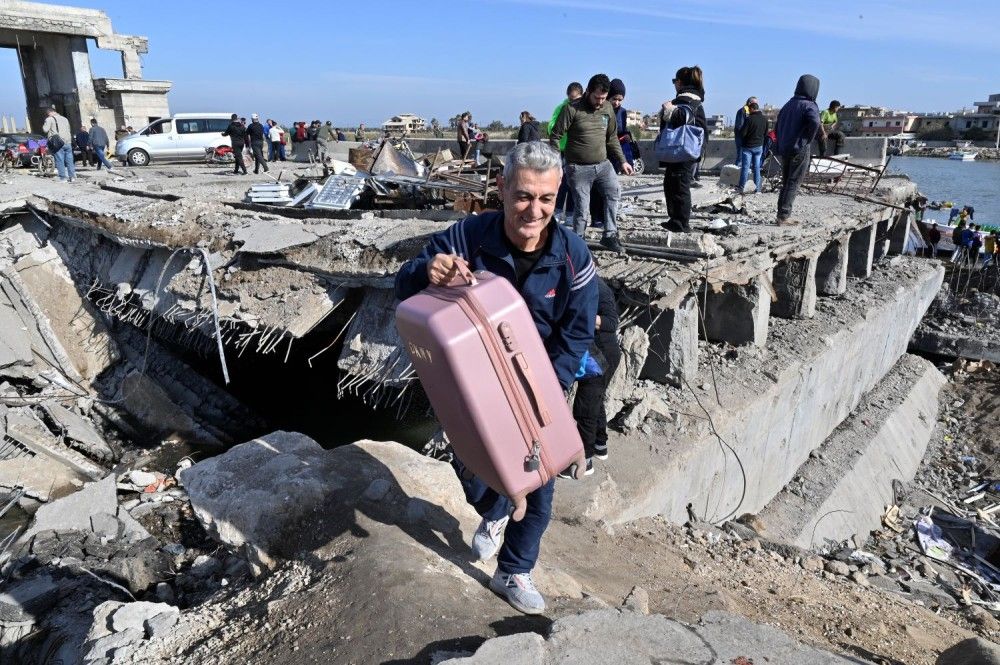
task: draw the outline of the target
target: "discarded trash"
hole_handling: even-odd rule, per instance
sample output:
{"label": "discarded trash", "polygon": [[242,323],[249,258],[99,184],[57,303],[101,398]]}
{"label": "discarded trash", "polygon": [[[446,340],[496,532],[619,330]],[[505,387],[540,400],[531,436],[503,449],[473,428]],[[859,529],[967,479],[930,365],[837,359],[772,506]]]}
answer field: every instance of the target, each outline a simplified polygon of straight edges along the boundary
{"label": "discarded trash", "polygon": [[248,191],[246,197],[251,203],[283,204],[290,203],[292,199],[289,194],[289,188],[288,184],[276,183],[261,183],[252,185]]}
{"label": "discarded trash", "polygon": [[953,550],[953,546],[944,540],[942,530],[933,521],[930,516],[922,516],[914,525],[922,549],[927,556],[942,561],[949,561]]}
{"label": "discarded trash", "polygon": [[887,509],[881,520],[883,525],[888,528],[900,533],[904,531],[900,521],[900,508],[896,505],[894,505],[887,508]]}

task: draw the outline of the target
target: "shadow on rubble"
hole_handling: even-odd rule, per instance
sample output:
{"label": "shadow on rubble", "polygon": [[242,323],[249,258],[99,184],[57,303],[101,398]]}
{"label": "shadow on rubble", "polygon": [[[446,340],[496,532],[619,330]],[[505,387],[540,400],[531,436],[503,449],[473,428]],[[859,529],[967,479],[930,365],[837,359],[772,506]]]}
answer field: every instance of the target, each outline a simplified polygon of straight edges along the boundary
{"label": "shadow on rubble", "polygon": [[[240,527],[239,513],[261,495],[260,489],[279,496],[267,499],[268,505],[248,511],[257,513],[255,533],[245,533],[246,538],[259,544],[269,556],[277,560],[297,560],[305,563],[316,573],[335,570],[343,564],[346,583],[358,588],[377,587],[386,576],[379,563],[393,561],[413,566],[413,584],[423,585],[420,560],[409,547],[409,539],[452,564],[486,590],[491,577],[471,564],[473,559],[458,518],[433,500],[407,491],[387,465],[359,446],[342,447],[332,456],[327,450],[322,457],[305,459],[275,450],[260,438],[254,442],[276,453],[265,461],[251,457],[259,465],[256,472],[233,467],[233,475],[242,475],[245,482],[263,484],[271,473],[276,479],[273,486],[230,491],[220,474],[219,492],[228,496],[231,513],[214,515],[215,520]],[[316,582],[329,584],[333,577],[317,577],[307,589],[288,591],[296,584],[269,586],[256,581],[251,584],[260,589],[268,588],[268,597],[256,598],[253,606],[265,609],[270,601],[285,600],[297,592],[305,603]],[[420,483],[434,493],[436,474],[415,475],[425,467],[417,467],[409,485]],[[223,623],[245,621],[247,606],[232,607]],[[358,607],[351,601],[345,612],[364,612],[364,598]],[[189,648],[188,656],[212,638],[210,634]],[[378,555],[363,556],[366,547],[377,547]],[[405,536],[396,535],[383,527],[397,527]],[[525,624],[516,624],[510,632],[523,632]],[[348,616],[337,620],[353,623],[360,618]],[[378,545],[366,545],[366,540],[378,537]],[[428,604],[438,602],[428,596]],[[454,491],[461,492],[456,482]]]}
{"label": "shadow on rubble", "polygon": [[[382,661],[381,665],[425,665],[436,661],[433,656],[442,653],[473,653],[486,641],[492,637],[479,635],[435,641],[429,644],[411,658]],[[544,637],[548,635],[554,620],[542,615],[531,616],[527,615],[518,615],[505,618],[490,624],[495,633],[494,637],[500,637],[529,632],[534,632]]]}
{"label": "shadow on rubble", "polygon": [[855,662],[862,663],[878,663],[882,665],[907,665],[906,663],[884,655],[873,652],[859,645],[842,642],[837,644],[844,654],[852,654],[863,659]]}
{"label": "shadow on rubble", "polygon": [[486,587],[490,577],[470,564],[472,560],[470,548],[463,538],[460,521],[443,507],[425,498],[407,493],[400,484],[392,470],[381,461],[360,447],[351,446],[340,449],[337,461],[341,474],[339,486],[331,482],[321,507],[303,520],[286,525],[276,553],[285,558],[300,558],[323,566],[327,560],[337,561],[337,557],[327,557],[323,554],[333,542],[349,531],[356,538],[367,538],[371,535],[363,523],[367,521],[397,527],[417,543],[426,547],[443,558],[461,567],[465,573]]}

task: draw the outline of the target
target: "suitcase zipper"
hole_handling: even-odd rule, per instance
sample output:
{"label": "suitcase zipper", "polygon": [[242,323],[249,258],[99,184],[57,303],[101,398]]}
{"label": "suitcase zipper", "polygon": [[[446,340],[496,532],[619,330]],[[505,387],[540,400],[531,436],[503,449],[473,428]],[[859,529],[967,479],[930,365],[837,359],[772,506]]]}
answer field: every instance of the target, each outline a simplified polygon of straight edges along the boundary
{"label": "suitcase zipper", "polygon": [[[544,448],[541,444],[541,433],[535,426],[531,406],[526,404],[524,397],[519,390],[515,397],[521,416],[522,421],[527,427],[530,437],[530,453],[526,460],[526,466],[530,471],[536,462],[540,462],[538,469],[543,482],[548,482],[555,474]],[[481,307],[478,301],[471,292],[465,292],[463,300],[474,312],[485,333],[484,340],[492,349],[497,356],[504,360],[508,360],[507,355],[489,325],[489,317]],[[510,385],[515,386],[520,383],[513,371],[510,362],[500,363]]]}

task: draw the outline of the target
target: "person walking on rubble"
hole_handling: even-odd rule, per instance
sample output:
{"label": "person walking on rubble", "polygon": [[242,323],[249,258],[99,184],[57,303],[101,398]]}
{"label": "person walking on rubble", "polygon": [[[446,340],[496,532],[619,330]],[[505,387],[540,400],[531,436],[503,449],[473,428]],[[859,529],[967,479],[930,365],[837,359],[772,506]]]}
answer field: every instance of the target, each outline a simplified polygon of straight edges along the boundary
{"label": "person walking on rubble", "polygon": [[112,165],[108,161],[106,154],[109,142],[107,132],[101,127],[100,127],[96,118],[91,118],[89,134],[90,141],[97,163],[97,171],[103,165],[109,173],[113,171]]}
{"label": "person walking on rubble", "polygon": [[[565,158],[563,164],[563,176],[556,202],[557,215],[561,222],[572,225],[574,214],[573,199],[570,192],[567,176],[565,170]],[[566,91],[566,98],[556,106],[551,117],[548,127],[550,134],[563,109],[568,104],[583,97],[584,91],[581,83],[575,81],[568,84]],[[564,135],[559,142],[558,149],[564,153],[568,136]]]}
{"label": "person walking on rubble", "polygon": [[58,113],[54,107],[50,107],[47,111],[47,118],[43,125],[42,131],[48,140],[49,151],[53,156],[60,182],[75,182],[75,166],[72,145],[72,135],[69,120]]}
{"label": "person walking on rubble", "polygon": [[[244,163],[252,158],[252,148],[249,135],[244,132],[245,136],[244,144],[241,149],[245,152],[244,159]],[[239,122],[245,129],[248,125],[247,119],[244,117],[240,117]]]}
{"label": "person walking on rubble", "polygon": [[[675,87],[676,96],[672,100],[663,103],[660,113],[660,130],[678,128],[690,123],[701,128],[707,137],[708,131],[703,104],[704,94],[704,81],[702,69],[696,65],[678,68],[672,81]],[[691,188],[700,159],[700,155],[698,159],[680,162],[661,162],[660,166],[664,169],[663,189],[669,220],[660,224],[667,230],[686,233],[691,231],[690,222],[692,202]]]}
{"label": "person walking on rubble", "polygon": [[258,114],[254,113],[251,117],[251,123],[246,129],[246,133],[250,137],[251,149],[254,161],[255,168],[254,173],[258,174],[262,166],[265,173],[269,171],[268,165],[263,155],[263,144],[267,131],[264,126],[260,123]]}
{"label": "person walking on rubble", "polygon": [[816,103],[820,85],[819,79],[814,76],[806,74],[801,76],[798,80],[793,97],[781,108],[776,121],[777,145],[776,153],[781,157],[782,167],[782,184],[778,199],[777,216],[776,223],[780,226],[799,223],[791,218],[794,202],[801,184],[809,170],[811,158],[811,144],[821,129],[819,109]]}
{"label": "person walking on rubble", "polygon": [[573,197],[575,210],[574,231],[583,238],[590,221],[590,199],[592,189],[597,188],[605,199],[605,224],[600,245],[614,252],[623,252],[618,236],[616,220],[620,194],[618,179],[609,156],[621,163],[623,173],[630,176],[634,170],[626,161],[619,142],[614,109],[607,100],[612,81],[604,74],[598,74],[591,77],[583,98],[565,105],[548,139],[553,147],[558,146],[563,136],[567,137],[564,154],[570,190]]}
{"label": "person walking on rubble", "polygon": [[517,143],[522,143],[541,140],[539,122],[527,111],[522,111],[520,115],[520,127],[517,140]]}
{"label": "person walking on rubble", "polygon": [[[634,166],[634,161],[638,156],[634,151],[633,138],[627,124],[628,113],[623,105],[626,94],[625,83],[620,79],[616,78],[611,81],[608,100],[615,113],[617,132],[617,137],[626,161],[630,166]],[[614,161],[612,163],[617,173],[621,174],[623,172],[621,163]]]}
{"label": "person walking on rubble", "polygon": [[355,142],[363,142],[366,140],[365,127],[364,123],[359,123],[355,133]]}
{"label": "person walking on rubble", "polygon": [[738,192],[742,195],[751,170],[755,186],[755,192],[760,193],[762,184],[761,173],[761,164],[764,141],[767,133],[767,120],[760,111],[758,103],[754,101],[749,104],[749,112],[738,132],[741,143],[740,176],[737,188]]}
{"label": "person walking on rubble", "polygon": [[[402,266],[395,280],[396,297],[402,301],[431,284],[448,285],[457,271],[456,258],[464,259],[472,270],[486,270],[508,280],[526,300],[562,388],[569,390],[581,359],[592,343],[598,300],[596,269],[584,240],[552,219],[561,175],[560,153],[541,141],[517,144],[507,156],[498,184],[503,201],[502,211],[473,215],[432,236],[422,253]],[[550,521],[555,478],[527,495],[527,511],[520,521],[509,520],[513,503],[467,472],[460,459],[452,460],[468,501],[483,518],[472,539],[473,554],[482,561],[497,555],[497,568],[488,587],[522,613],[539,614],[545,610],[545,601],[534,585],[532,573],[538,558],[541,540]]]}
{"label": "person walking on rubble", "polygon": [[240,121],[236,113],[231,115],[231,121],[226,130],[221,134],[230,138],[233,155],[235,160],[233,173],[237,175],[241,173],[247,175],[247,169],[243,159],[243,152],[247,137],[247,129]]}

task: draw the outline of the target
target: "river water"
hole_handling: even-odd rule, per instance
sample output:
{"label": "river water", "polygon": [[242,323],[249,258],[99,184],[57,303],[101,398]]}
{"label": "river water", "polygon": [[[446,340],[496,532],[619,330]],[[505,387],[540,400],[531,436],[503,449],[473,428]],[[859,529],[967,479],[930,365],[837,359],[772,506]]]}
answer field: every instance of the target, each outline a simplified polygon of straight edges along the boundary
{"label": "river water", "polygon": [[[971,205],[975,210],[975,222],[1000,226],[1000,162],[992,161],[963,162],[940,158],[896,156],[891,159],[888,172],[895,174],[905,174],[918,185],[920,192],[932,201],[952,201],[960,206]],[[948,218],[948,210],[934,211],[929,210],[925,219],[946,223]]]}

